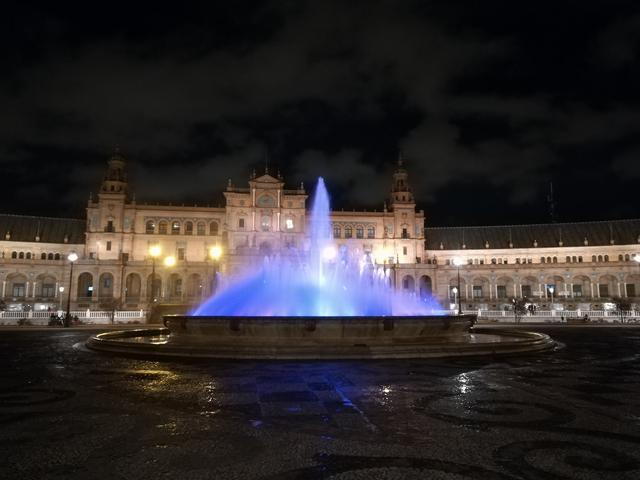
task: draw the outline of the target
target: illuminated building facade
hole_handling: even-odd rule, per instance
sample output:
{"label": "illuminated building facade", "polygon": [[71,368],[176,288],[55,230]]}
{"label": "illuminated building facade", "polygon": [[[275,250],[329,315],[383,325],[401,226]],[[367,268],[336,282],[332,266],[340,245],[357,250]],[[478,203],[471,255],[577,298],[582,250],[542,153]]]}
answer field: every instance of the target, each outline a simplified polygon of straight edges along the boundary
{"label": "illuminated building facade", "polygon": [[[117,152],[110,159],[96,200],[88,200],[86,220],[0,215],[0,296],[6,309],[61,309],[69,294],[70,266],[67,257],[72,251],[80,255],[74,266],[70,289],[72,309],[147,309],[151,303],[196,304],[213,291],[215,270],[229,277],[271,255],[305,250],[309,246],[305,232],[308,195],[303,185],[289,190],[280,175],[252,175],[247,186],[235,187],[229,179],[224,193],[225,207],[158,205],[139,204],[132,197],[127,179],[125,159]],[[380,211],[332,211],[333,236],[340,249],[390,271],[395,286],[424,297],[434,295],[447,309],[458,294],[458,272],[460,276],[459,294],[463,309],[503,310],[515,298],[525,297],[542,307],[562,309],[596,309],[614,297],[627,297],[634,304],[640,295],[640,264],[635,260],[640,251],[640,220],[484,227],[425,228],[425,212],[416,209],[407,171],[400,159],[392,176],[390,196]],[[222,253],[219,259],[211,258],[209,251],[216,245]],[[175,262],[168,267],[164,260],[168,257]],[[157,257],[151,256],[151,247],[156,247]]]}

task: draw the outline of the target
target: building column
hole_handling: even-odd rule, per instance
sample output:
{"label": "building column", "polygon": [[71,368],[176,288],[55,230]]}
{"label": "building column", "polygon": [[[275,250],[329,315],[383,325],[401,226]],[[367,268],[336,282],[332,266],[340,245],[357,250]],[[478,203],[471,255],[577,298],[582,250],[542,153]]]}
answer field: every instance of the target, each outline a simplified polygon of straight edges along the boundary
{"label": "building column", "polygon": [[599,282],[597,285],[596,283],[596,288],[597,298],[600,298],[600,287]]}
{"label": "building column", "polygon": [[574,296],[573,283],[570,283],[569,286],[570,287],[569,296],[572,298],[574,298]]}
{"label": "building column", "polygon": [[595,297],[593,283],[591,280],[590,284],[591,298],[594,298]]}
{"label": "building column", "polygon": [[618,281],[617,284],[618,293],[618,297],[622,297],[621,288],[621,282]]}
{"label": "building column", "polygon": [[468,282],[465,281],[465,299],[469,299],[469,288]]}
{"label": "building column", "polygon": [[620,296],[627,297],[627,282],[623,282],[623,294]]}
{"label": "building column", "polygon": [[6,280],[3,280],[2,283],[2,297],[5,297],[6,295]]}
{"label": "building column", "polygon": [[493,286],[490,282],[489,284],[489,295],[490,293],[489,299],[492,300],[493,298]]}
{"label": "building column", "polygon": [[519,288],[520,298],[523,298],[522,283],[519,283]]}

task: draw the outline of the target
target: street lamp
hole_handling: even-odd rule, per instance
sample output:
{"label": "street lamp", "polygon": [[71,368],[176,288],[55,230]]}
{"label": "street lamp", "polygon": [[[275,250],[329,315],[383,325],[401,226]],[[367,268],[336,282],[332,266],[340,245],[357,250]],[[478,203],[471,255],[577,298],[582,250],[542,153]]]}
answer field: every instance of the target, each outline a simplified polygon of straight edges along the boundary
{"label": "street lamp", "polygon": [[553,310],[554,309],[553,304],[553,297],[555,289],[555,287],[554,286],[550,286],[549,285],[548,290],[551,295],[551,310]]}
{"label": "street lamp", "polygon": [[453,259],[453,263],[457,268],[457,293],[458,291],[457,300],[457,309],[458,315],[462,315],[462,312],[460,299],[461,295],[460,284],[460,267],[463,263],[461,259],[459,258],[455,258]]}
{"label": "street lamp", "polygon": [[152,259],[152,267],[151,282],[150,303],[154,303],[156,298],[155,295],[156,286],[155,275],[155,261],[157,257],[161,254],[161,249],[159,245],[152,245],[149,249],[148,253]]}
{"label": "street lamp", "polygon": [[210,284],[211,285],[210,290],[212,296],[215,292],[216,286],[216,279],[218,262],[222,254],[222,248],[218,245],[214,245],[209,248],[208,256],[212,261],[213,271],[213,275]]}
{"label": "street lamp", "polygon": [[72,284],[73,268],[74,262],[78,260],[78,256],[75,252],[71,252],[67,258],[70,263],[69,289],[67,302],[66,315],[64,321],[64,327],[69,327],[70,323],[70,316],[71,294]]}

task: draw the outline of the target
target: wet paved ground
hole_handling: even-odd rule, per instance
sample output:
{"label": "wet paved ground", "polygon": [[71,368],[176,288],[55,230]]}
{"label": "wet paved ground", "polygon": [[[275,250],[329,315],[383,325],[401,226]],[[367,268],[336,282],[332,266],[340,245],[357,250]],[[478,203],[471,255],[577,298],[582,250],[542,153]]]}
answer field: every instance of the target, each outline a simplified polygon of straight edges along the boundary
{"label": "wet paved ground", "polygon": [[403,479],[480,479],[640,478],[640,328],[569,328],[542,329],[567,346],[559,351],[534,357],[484,360],[322,362],[221,362],[181,364],[109,357],[86,351],[81,346],[89,331],[0,331],[0,478],[131,479],[162,478]]}

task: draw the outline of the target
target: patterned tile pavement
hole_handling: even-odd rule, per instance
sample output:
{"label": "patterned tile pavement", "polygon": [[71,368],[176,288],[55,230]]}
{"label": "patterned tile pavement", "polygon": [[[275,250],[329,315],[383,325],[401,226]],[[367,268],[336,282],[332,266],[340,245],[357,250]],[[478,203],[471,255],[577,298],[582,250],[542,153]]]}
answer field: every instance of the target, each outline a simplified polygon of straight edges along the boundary
{"label": "patterned tile pavement", "polygon": [[532,357],[406,361],[261,362],[231,361],[181,363],[152,361],[106,356],[87,351],[82,343],[91,332],[56,329],[42,331],[0,332],[0,478],[131,479],[162,478],[199,479],[215,478],[298,479],[321,478],[345,479],[480,478],[485,479],[640,478],[640,328],[546,328],[563,346],[559,351]]}

